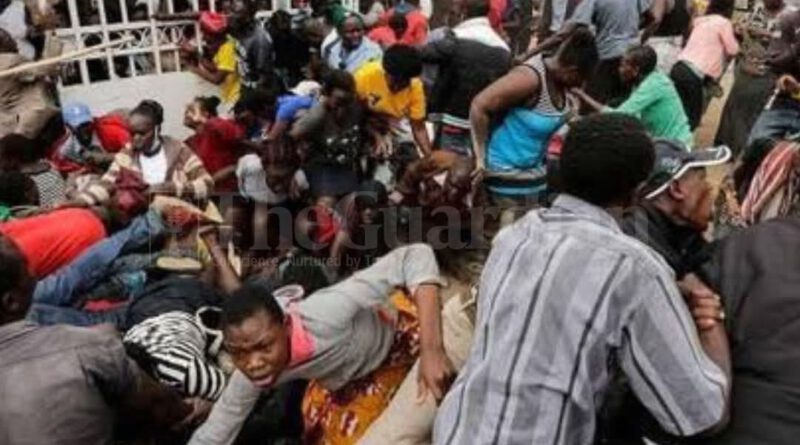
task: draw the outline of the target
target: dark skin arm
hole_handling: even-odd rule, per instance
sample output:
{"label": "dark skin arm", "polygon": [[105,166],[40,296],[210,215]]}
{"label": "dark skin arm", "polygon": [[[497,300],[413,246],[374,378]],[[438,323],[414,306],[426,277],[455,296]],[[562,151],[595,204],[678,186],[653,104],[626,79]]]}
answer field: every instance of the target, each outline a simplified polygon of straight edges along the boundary
{"label": "dark skin arm", "polygon": [[414,139],[417,145],[422,152],[423,156],[430,154],[432,150],[431,146],[431,142],[426,128],[424,120],[412,120],[411,125]]}
{"label": "dark skin arm", "polygon": [[445,353],[442,334],[441,311],[438,285],[420,285],[414,294],[414,299],[418,310],[420,327],[420,364],[418,378],[418,402],[423,401],[429,393],[433,396],[437,404],[442,400],[453,381],[456,374],[452,364]]}
{"label": "dark skin arm", "polygon": [[229,261],[225,251],[219,242],[216,226],[201,230],[200,235],[207,246],[216,270],[216,282],[218,287],[228,294],[232,293],[241,287],[241,281]]}
{"label": "dark skin arm", "polygon": [[[677,284],[683,293],[696,324],[701,345],[707,355],[724,373],[729,383],[732,377],[730,348],[724,324],[724,313],[719,295],[714,292],[694,274],[689,274]],[[724,429],[730,419],[730,383],[726,391],[726,410],[720,423],[704,433],[704,435],[714,434]]]}
{"label": "dark skin arm", "polygon": [[138,369],[136,385],[122,400],[121,409],[127,416],[137,419],[141,419],[145,424],[149,424],[164,428],[170,428],[180,423],[192,414],[192,407],[184,403],[176,392],[158,383],[142,371]]}
{"label": "dark skin arm", "polygon": [[653,4],[646,14],[646,22],[647,24],[644,29],[641,36],[641,42],[644,44],[658,29],[661,24],[666,13],[666,0],[653,0]]}
{"label": "dark skin arm", "polygon": [[583,25],[575,23],[569,23],[564,26],[561,31],[547,38],[534,48],[529,50],[521,56],[516,59],[519,61],[524,61],[542,52],[549,51],[558,47],[564,40],[571,33],[578,27]]}
{"label": "dark skin arm", "polygon": [[270,130],[267,138],[270,140],[277,140],[290,128],[290,122],[280,120],[275,122],[275,123]]}
{"label": "dark skin arm", "polygon": [[330,250],[330,264],[336,265],[336,269],[341,269],[342,265],[342,260],[346,247],[350,242],[350,237],[348,233],[342,230],[337,233]]}
{"label": "dark skin arm", "polygon": [[204,64],[202,63],[195,65],[188,65],[189,70],[205,80],[213,84],[217,85],[221,85],[229,73],[228,72],[216,69],[212,70]]}
{"label": "dark skin arm", "polygon": [[571,92],[595,111],[600,112],[607,108],[607,106],[601,103],[590,96],[584,91],[576,88],[571,90]]}
{"label": "dark skin arm", "polygon": [[475,97],[471,105],[470,114],[470,120],[472,128],[472,136],[476,162],[476,181],[480,180],[485,169],[486,145],[489,137],[491,118],[500,114],[513,107],[524,103],[539,91],[541,86],[539,79],[530,69],[523,67],[516,67],[507,74],[490,85]]}
{"label": "dark skin arm", "polygon": [[232,166],[226,167],[218,171],[212,176],[215,184],[217,184],[228,180],[231,178],[235,177],[236,169],[236,165]]}

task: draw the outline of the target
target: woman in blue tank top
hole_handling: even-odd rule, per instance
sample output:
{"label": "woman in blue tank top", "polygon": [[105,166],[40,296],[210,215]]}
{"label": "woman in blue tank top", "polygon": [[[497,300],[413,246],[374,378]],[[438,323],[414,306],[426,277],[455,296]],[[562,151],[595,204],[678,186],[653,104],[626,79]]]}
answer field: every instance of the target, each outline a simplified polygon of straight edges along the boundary
{"label": "woman in blue tank top", "polygon": [[[546,149],[551,137],[566,121],[570,108],[566,92],[571,88],[581,86],[593,70],[598,58],[594,37],[587,28],[579,28],[566,39],[552,56],[536,55],[514,69],[481,92],[473,101],[470,115],[476,159],[476,176],[483,178],[491,199],[496,204],[510,200],[518,205],[527,206],[536,200],[545,190],[545,159]],[[496,124],[490,136],[491,123]]]}

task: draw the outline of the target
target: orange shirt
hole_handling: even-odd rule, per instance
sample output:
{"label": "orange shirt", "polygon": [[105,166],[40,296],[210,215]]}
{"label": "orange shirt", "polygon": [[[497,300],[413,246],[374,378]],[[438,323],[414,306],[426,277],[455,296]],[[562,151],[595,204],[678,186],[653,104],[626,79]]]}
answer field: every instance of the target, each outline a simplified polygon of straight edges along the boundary
{"label": "orange shirt", "polygon": [[[409,12],[405,15],[408,24],[408,28],[402,38],[398,43],[411,46],[419,46],[425,44],[427,40],[428,30],[428,20],[420,10],[416,9]],[[388,19],[395,13],[395,8],[391,8],[383,17],[382,23],[388,23]]]}
{"label": "orange shirt", "polygon": [[26,258],[28,269],[32,276],[38,279],[45,277],[71,262],[91,246],[106,237],[106,230],[101,220],[91,211],[84,209],[63,209],[33,217],[14,220],[0,225],[0,233],[15,244]]}

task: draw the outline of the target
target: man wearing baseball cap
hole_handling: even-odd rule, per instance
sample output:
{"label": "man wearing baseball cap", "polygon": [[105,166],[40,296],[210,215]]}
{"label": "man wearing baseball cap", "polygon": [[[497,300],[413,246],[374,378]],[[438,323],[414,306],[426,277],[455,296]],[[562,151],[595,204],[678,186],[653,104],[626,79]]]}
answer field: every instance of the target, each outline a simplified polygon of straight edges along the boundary
{"label": "man wearing baseball cap", "polygon": [[[715,248],[703,236],[711,220],[711,214],[714,197],[713,188],[706,179],[707,167],[724,164],[731,158],[730,148],[723,146],[689,152],[681,142],[659,139],[654,142],[655,158],[653,171],[640,190],[640,202],[625,212],[621,225],[624,232],[652,248],[663,257],[674,270],[678,281],[682,281],[683,291],[701,297],[712,296],[719,304],[704,308],[702,313],[692,310],[699,329],[704,329],[723,318],[720,298],[703,283],[708,283],[708,270]],[[599,439],[611,443],[641,443],[640,437],[646,436],[657,442],[668,439],[663,431],[634,397],[627,383],[621,380],[615,380],[608,391],[608,401],[600,416]],[[636,438],[635,442],[628,442],[631,438]]]}
{"label": "man wearing baseball cap", "polygon": [[706,168],[728,162],[731,156],[730,149],[725,146],[689,151],[680,142],[668,140],[656,140],[655,145],[656,157],[653,172],[642,187],[640,203],[627,211],[622,224],[623,230],[629,235],[635,237],[661,254],[675,271],[678,279],[691,272],[695,272],[709,254],[708,242],[702,237],[711,222],[714,197],[713,188],[706,179]]}
{"label": "man wearing baseball cap", "polygon": [[54,163],[57,169],[63,173],[69,173],[73,171],[90,170],[96,169],[103,172],[114,157],[109,153],[116,153],[130,142],[130,132],[125,117],[118,113],[111,113],[95,118],[87,104],[76,102],[66,104],[62,107],[62,117],[65,128],[64,134],[61,139],[56,142],[56,148],[51,159]]}

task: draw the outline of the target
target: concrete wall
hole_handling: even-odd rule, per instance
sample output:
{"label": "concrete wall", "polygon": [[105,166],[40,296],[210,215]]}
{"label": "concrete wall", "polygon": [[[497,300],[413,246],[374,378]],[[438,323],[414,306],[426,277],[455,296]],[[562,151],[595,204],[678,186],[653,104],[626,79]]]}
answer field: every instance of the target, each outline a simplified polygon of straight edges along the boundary
{"label": "concrete wall", "polygon": [[155,99],[164,107],[164,134],[182,139],[190,135],[190,131],[182,125],[185,106],[197,95],[218,95],[218,87],[202,80],[192,73],[178,72],[114,80],[87,85],[79,85],[60,88],[61,103],[82,102],[90,107],[94,115],[100,115],[116,109],[125,108],[131,109],[143,99]]}

